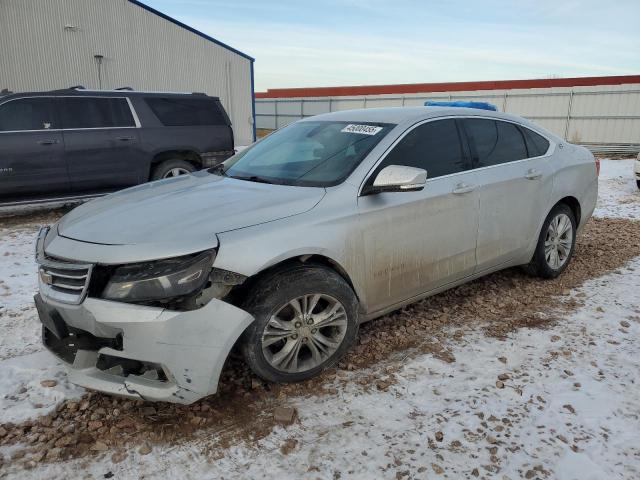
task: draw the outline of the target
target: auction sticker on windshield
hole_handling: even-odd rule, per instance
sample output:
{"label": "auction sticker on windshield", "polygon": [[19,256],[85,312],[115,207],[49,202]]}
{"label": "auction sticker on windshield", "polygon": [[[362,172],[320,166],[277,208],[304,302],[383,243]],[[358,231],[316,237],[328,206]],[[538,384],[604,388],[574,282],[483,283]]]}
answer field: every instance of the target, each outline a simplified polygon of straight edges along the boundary
{"label": "auction sticker on windshield", "polygon": [[384,128],[382,127],[368,125],[350,124],[341,130],[341,132],[348,133],[354,133],[368,135],[375,135]]}

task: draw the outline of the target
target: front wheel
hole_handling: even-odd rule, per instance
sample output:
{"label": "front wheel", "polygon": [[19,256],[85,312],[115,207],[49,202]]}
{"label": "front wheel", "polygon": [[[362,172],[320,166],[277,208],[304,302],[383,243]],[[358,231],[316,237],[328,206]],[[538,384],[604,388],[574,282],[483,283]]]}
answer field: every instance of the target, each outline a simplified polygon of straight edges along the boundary
{"label": "front wheel", "polygon": [[639,190],[640,188],[640,180],[636,180],[637,186]]}
{"label": "front wheel", "polygon": [[565,204],[559,204],[554,207],[545,220],[541,231],[533,258],[527,267],[529,273],[545,278],[557,278],[567,267],[575,250],[576,230],[576,219],[571,209]]}
{"label": "front wheel", "polygon": [[256,284],[250,293],[245,307],[255,319],[244,334],[242,349],[246,362],[256,374],[266,380],[274,382],[292,382],[306,380],[335,365],[355,341],[358,328],[358,302],[352,289],[340,275],[326,267],[310,265],[296,267],[265,276]]}

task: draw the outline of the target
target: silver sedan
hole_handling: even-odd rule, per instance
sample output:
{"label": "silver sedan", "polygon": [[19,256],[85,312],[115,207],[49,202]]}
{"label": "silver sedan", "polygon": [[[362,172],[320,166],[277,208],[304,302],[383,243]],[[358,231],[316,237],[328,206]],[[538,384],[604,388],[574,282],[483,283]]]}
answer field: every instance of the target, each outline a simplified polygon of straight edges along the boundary
{"label": "silver sedan", "polygon": [[597,196],[597,168],[593,155],[583,147],[572,145],[527,120],[507,114],[467,108],[423,107],[344,111],[304,119],[274,133],[215,168],[131,188],[82,205],[39,234],[37,249],[41,293],[36,298],[46,347],[66,363],[71,381],[86,387],[125,396],[188,403],[215,392],[223,364],[234,346],[239,347],[253,372],[273,382],[301,381],[334,365],[355,341],[359,324],[416,301],[500,269],[521,265],[534,275],[549,279],[561,274],[570,262],[576,239],[594,209]]}

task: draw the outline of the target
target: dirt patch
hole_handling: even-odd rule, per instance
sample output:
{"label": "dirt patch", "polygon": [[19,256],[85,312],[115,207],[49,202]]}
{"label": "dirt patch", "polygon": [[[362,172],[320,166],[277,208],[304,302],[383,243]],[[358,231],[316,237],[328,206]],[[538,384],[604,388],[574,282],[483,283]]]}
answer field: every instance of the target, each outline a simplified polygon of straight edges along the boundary
{"label": "dirt patch", "polygon": [[54,223],[71,210],[78,205],[65,205],[58,208],[52,209],[41,207],[25,207],[17,209],[0,208],[0,229],[22,229],[33,228],[34,226],[45,225]]}
{"label": "dirt patch", "polygon": [[[549,325],[565,310],[573,309],[581,303],[580,297],[568,297],[569,290],[587,280],[624,267],[625,263],[640,254],[640,222],[614,219],[592,219],[578,242],[575,256],[569,268],[559,279],[545,281],[527,276],[519,269],[506,270],[445,292],[362,326],[359,341],[336,369],[307,382],[287,385],[272,385],[256,379],[238,357],[230,358],[221,378],[219,393],[190,406],[159,403],[154,404],[111,397],[97,393],[89,393],[79,401],[67,401],[51,414],[20,425],[0,425],[0,445],[23,443],[27,445],[12,461],[29,468],[41,462],[120,452],[127,446],[145,444],[173,444],[204,434],[210,439],[205,453],[213,457],[220,454],[220,449],[241,441],[254,442],[270,433],[275,424],[273,412],[276,407],[284,405],[289,396],[336,394],[341,382],[346,382],[342,371],[364,369],[396,355],[408,356],[426,352],[449,363],[455,361],[446,345],[463,338],[469,328],[483,327],[488,335],[503,338],[510,332],[521,327],[539,328]],[[395,382],[395,372],[403,366],[401,361],[374,369],[358,372],[355,382],[365,389],[385,390]],[[284,451],[290,451],[295,445],[283,445]]]}
{"label": "dirt patch", "polygon": [[268,135],[274,131],[275,130],[267,129],[256,129],[256,136],[258,139],[262,138],[267,135]]}

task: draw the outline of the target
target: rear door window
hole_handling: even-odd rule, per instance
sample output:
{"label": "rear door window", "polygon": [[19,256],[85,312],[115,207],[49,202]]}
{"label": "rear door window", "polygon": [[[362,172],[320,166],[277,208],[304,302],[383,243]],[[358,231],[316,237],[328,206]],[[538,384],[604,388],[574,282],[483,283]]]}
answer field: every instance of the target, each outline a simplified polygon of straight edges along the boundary
{"label": "rear door window", "polygon": [[151,97],[146,97],[145,101],[163,125],[168,126],[184,126],[227,125],[227,118],[221,111],[216,101],[211,98]]}
{"label": "rear door window", "polygon": [[32,97],[12,100],[0,106],[0,131],[18,131],[45,130],[59,128],[54,119],[53,103],[51,98],[41,97]]}
{"label": "rear door window", "polygon": [[544,155],[548,151],[550,143],[545,138],[533,131],[525,127],[520,127],[524,133],[525,138],[529,157],[535,157]]}
{"label": "rear door window", "polygon": [[63,128],[68,129],[135,127],[135,122],[126,98],[117,98],[65,97],[62,100],[62,106],[61,113]]}
{"label": "rear door window", "polygon": [[472,145],[475,149],[475,154],[477,163],[477,167],[485,167],[519,160],[528,158],[527,150],[524,137],[517,125],[507,122],[485,119],[465,119],[464,122],[466,132]]}
{"label": "rear door window", "polygon": [[433,178],[468,170],[470,165],[463,151],[455,120],[450,119],[427,122],[413,129],[397,144],[378,167],[378,171],[389,165],[402,165],[425,169],[429,178]]}

